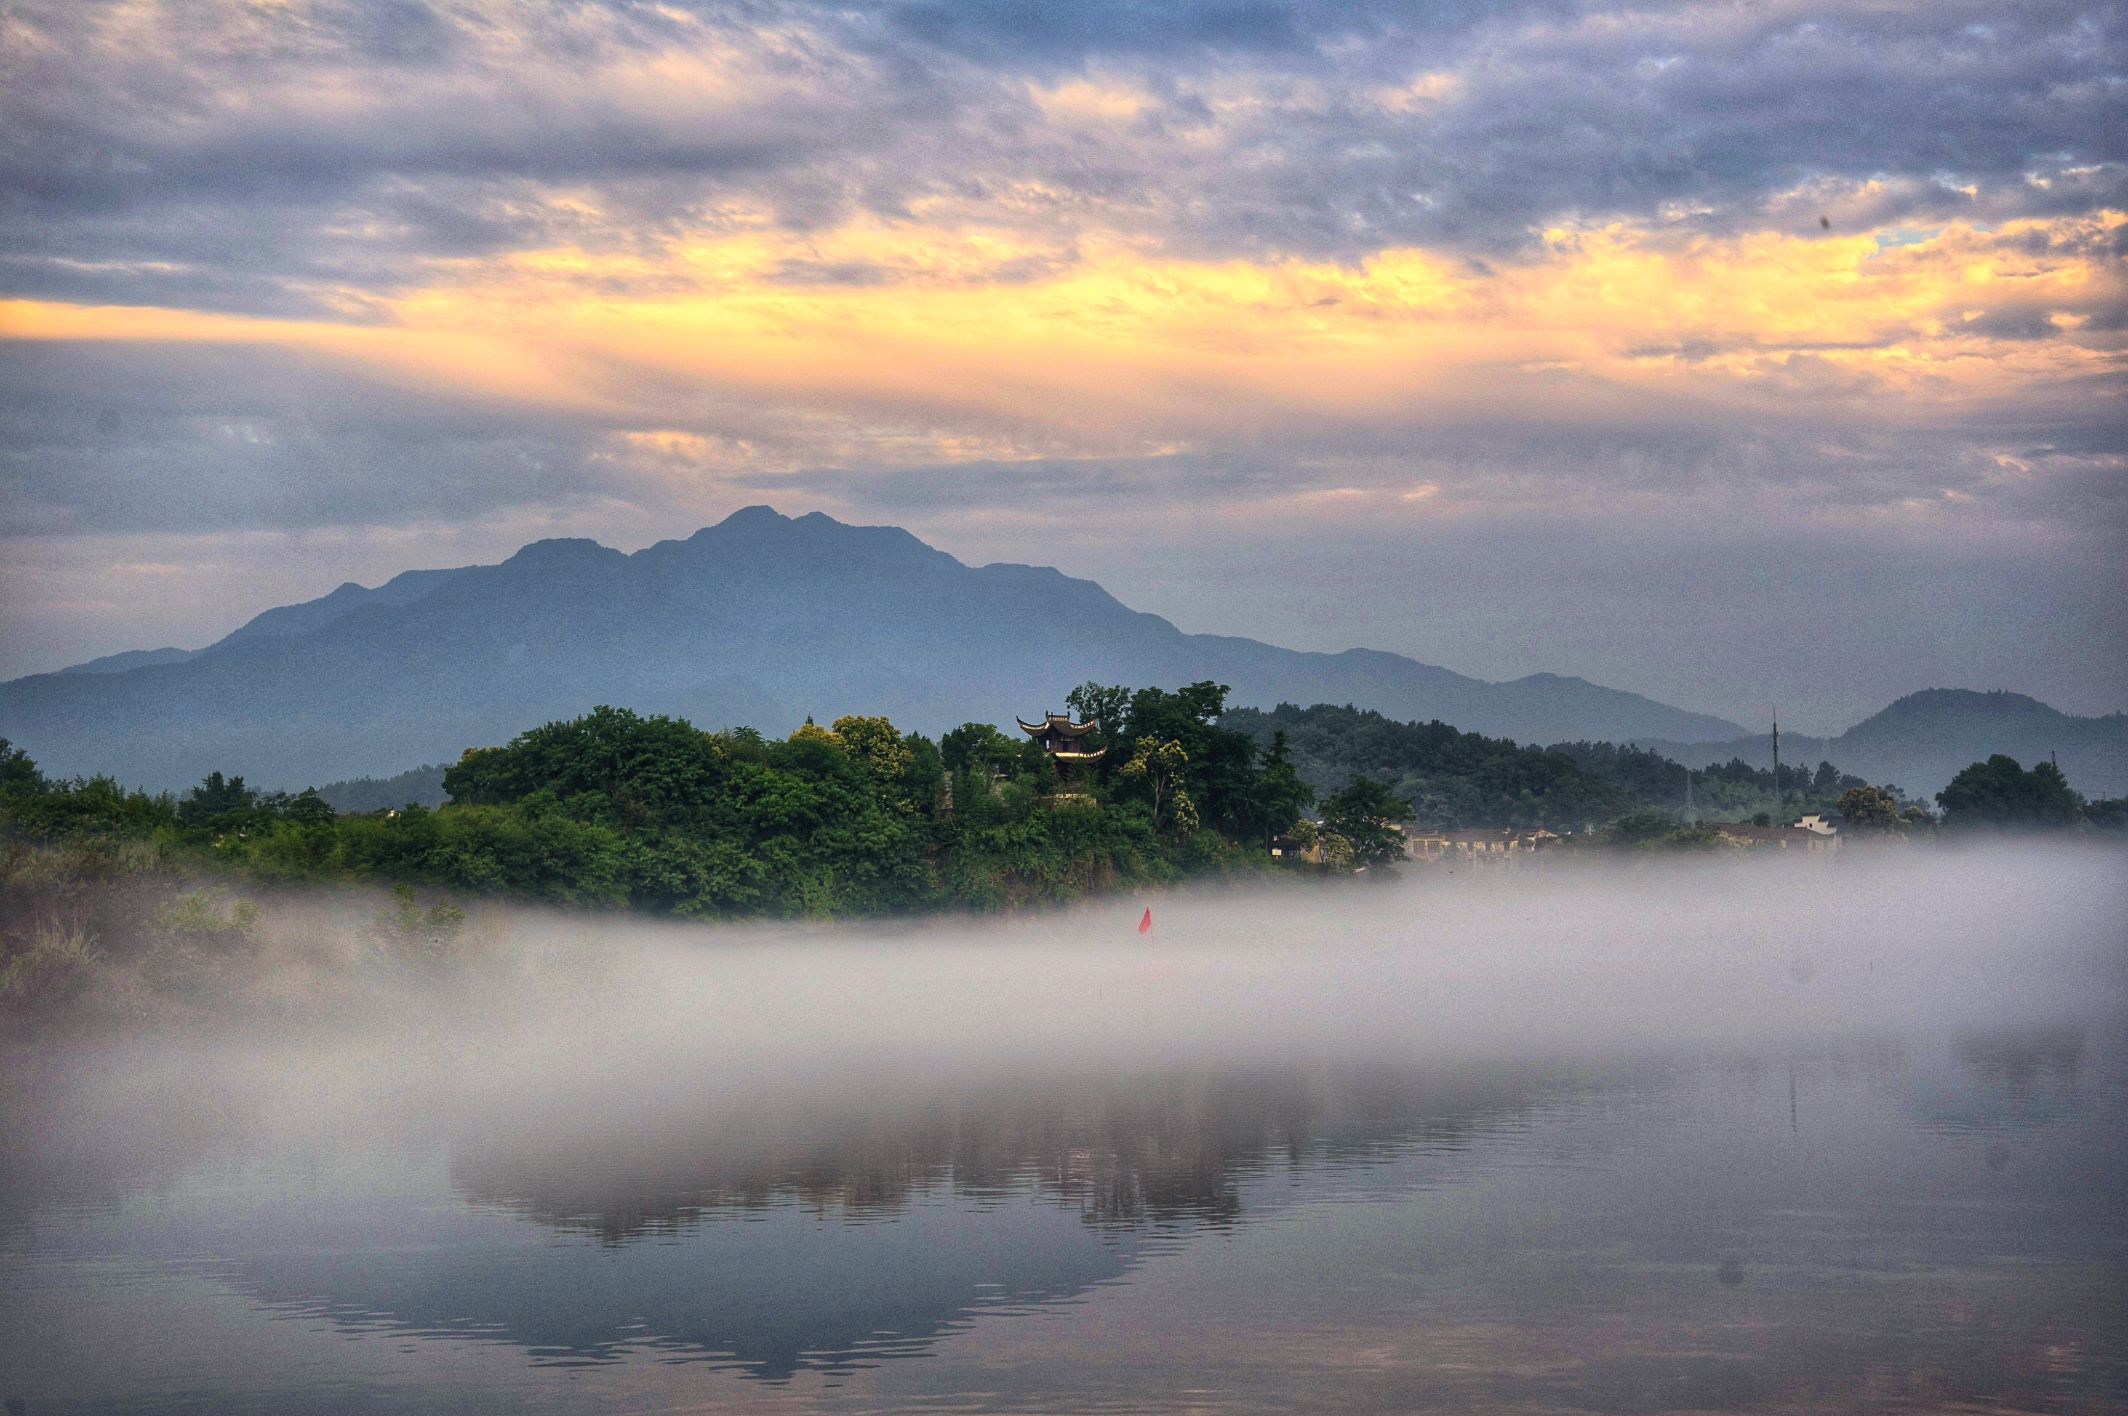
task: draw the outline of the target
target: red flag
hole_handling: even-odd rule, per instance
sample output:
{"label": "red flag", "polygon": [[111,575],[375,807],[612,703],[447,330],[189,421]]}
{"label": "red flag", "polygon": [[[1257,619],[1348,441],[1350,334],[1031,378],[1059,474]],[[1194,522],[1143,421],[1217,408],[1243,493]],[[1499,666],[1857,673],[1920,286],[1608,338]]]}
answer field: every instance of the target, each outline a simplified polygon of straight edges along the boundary
{"label": "red flag", "polygon": [[1138,925],[1137,930],[1141,935],[1149,932],[1152,925],[1152,918],[1149,906],[1145,911]]}

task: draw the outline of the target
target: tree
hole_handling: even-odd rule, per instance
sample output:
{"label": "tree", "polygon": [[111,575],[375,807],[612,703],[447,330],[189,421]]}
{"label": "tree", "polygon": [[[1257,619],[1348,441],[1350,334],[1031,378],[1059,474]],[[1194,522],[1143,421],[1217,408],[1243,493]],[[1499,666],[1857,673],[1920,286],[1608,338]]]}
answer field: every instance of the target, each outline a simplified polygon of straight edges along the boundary
{"label": "tree", "polygon": [[1680,829],[1679,820],[1669,812],[1651,808],[1645,808],[1621,815],[1606,830],[1606,840],[1617,845],[1648,846],[1664,841]]}
{"label": "tree", "polygon": [[1149,737],[1139,738],[1133,756],[1118,772],[1123,780],[1145,783],[1150,793],[1155,826],[1161,822],[1164,800],[1178,834],[1187,834],[1196,828],[1198,821],[1195,805],[1181,782],[1181,776],[1189,761],[1188,755],[1179,742]]}
{"label": "tree", "polygon": [[2082,820],[2085,801],[2070,785],[2056,762],[2049,760],[2035,765],[2028,774],[2030,781],[2030,798],[2034,820],[2041,825],[2059,828],[2073,826]]}
{"label": "tree", "polygon": [[1865,786],[1848,790],[1838,798],[1837,812],[1849,826],[1861,830],[1887,831],[1897,828],[1901,824],[1900,804],[1897,798],[1880,786]]}
{"label": "tree", "polygon": [[1285,731],[1275,731],[1270,748],[1264,751],[1252,790],[1248,795],[1245,826],[1249,835],[1260,839],[1267,849],[1272,839],[1289,831],[1299,819],[1302,811],[1315,800],[1316,794],[1301,778],[1290,757]]}
{"label": "tree", "polygon": [[45,779],[27,752],[15,746],[5,738],[0,738],[0,795],[33,795],[44,790],[46,785]]}
{"label": "tree", "polygon": [[2013,829],[2063,829],[2077,824],[2083,817],[2083,798],[2072,790],[2056,764],[2044,761],[2029,771],[2008,755],[1997,754],[1962,769],[1938,797],[1947,827]]}
{"label": "tree", "polygon": [[180,801],[178,812],[179,821],[186,825],[200,825],[232,813],[249,811],[258,804],[257,792],[247,788],[241,776],[227,778],[219,771],[214,771]]}
{"label": "tree", "polygon": [[280,812],[286,819],[305,825],[327,824],[335,819],[336,813],[333,807],[321,797],[315,788],[306,788],[303,792],[288,801]]}
{"label": "tree", "polygon": [[1322,821],[1325,828],[1349,844],[1355,867],[1382,867],[1404,857],[1406,843],[1396,824],[1411,819],[1415,812],[1410,802],[1396,795],[1385,783],[1354,773],[1347,785],[1323,800]]}
{"label": "tree", "polygon": [[881,716],[843,716],[833,722],[832,731],[843,743],[883,784],[900,784],[906,776],[913,760],[912,749],[887,717]]}
{"label": "tree", "polygon": [[982,771],[991,773],[1020,756],[1021,743],[1009,738],[990,723],[968,722],[943,734],[939,747],[945,769],[952,772]]}
{"label": "tree", "polygon": [[1115,736],[1123,730],[1131,696],[1130,690],[1120,686],[1106,686],[1089,680],[1066,695],[1066,707],[1080,721],[1097,723],[1103,738]]}
{"label": "tree", "polygon": [[909,753],[909,763],[903,778],[905,800],[916,809],[926,814],[933,814],[939,806],[944,789],[946,771],[938,745],[922,734],[912,733],[903,739]]}
{"label": "tree", "polygon": [[502,748],[470,749],[444,774],[443,785],[455,803],[493,805],[519,802],[536,794],[565,805],[577,819],[650,825],[695,817],[718,793],[728,774],[730,754],[723,740],[680,719],[601,705],[578,719],[548,723],[523,733]]}

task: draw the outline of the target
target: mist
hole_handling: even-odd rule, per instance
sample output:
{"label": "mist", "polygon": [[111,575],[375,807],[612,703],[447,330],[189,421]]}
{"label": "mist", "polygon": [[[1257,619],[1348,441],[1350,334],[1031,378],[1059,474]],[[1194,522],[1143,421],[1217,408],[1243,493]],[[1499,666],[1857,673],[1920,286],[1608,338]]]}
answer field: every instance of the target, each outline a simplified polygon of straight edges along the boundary
{"label": "mist", "polygon": [[[672,1409],[768,1405],[1124,1406],[1162,1405],[1212,1383],[1213,1405],[1316,1407],[1334,1370],[1338,1405],[1569,1406],[1626,1378],[1722,1407],[1746,1390],[1793,1403],[1862,1380],[1895,1353],[1912,1406],[2023,1391],[2032,1343],[2070,1353],[2049,1387],[2109,1401],[2124,1335],[2101,1322],[2128,1196],[2116,1159],[2128,1125],[2128,872],[2117,852],[1987,843],[1963,849],[1421,874],[1391,884],[1178,891],[1023,916],[743,928],[479,906],[448,955],[380,955],[366,895],[269,897],[240,996],[106,1028],[12,1039],[0,1094],[0,1388],[32,1410],[167,1410],[209,1390],[230,1410]],[[1661,1336],[1630,1358],[1615,1350],[1621,1318]],[[1265,1337],[1201,1351],[1224,1323]],[[1010,1324],[1047,1312],[1036,1339]]]}
{"label": "mist", "polygon": [[216,1145],[286,1145],[292,1136],[428,1138],[554,1130],[558,1116],[620,1135],[639,1123],[662,1135],[682,1119],[732,1139],[732,1117],[769,1108],[785,1136],[822,1115],[893,1118],[985,1087],[1306,1070],[1451,1074],[1489,1066],[1634,1065],[1679,1054],[1781,1059],[1830,1048],[1900,1047],[1957,1035],[2084,1026],[2119,1016],[2128,997],[2128,875],[2117,852],[1995,845],[1964,850],[1859,853],[1836,865],[1733,861],[1428,877],[1375,886],[1180,892],[1031,915],[865,925],[705,926],[499,907],[475,911],[458,956],[381,967],[358,954],[366,901],[273,901],[261,1003],[248,1013],[195,1015],[105,1040],[45,1041],[10,1071],[13,1151],[122,1144],[125,1171],[185,1164],[209,1129]]}

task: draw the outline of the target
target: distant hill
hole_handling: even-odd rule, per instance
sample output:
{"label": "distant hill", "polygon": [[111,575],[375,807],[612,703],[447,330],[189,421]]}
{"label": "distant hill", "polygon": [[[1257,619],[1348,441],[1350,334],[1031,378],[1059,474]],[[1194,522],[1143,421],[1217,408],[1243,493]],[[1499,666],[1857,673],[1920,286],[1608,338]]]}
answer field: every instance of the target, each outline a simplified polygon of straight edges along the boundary
{"label": "distant hill", "polygon": [[446,764],[432,764],[413,768],[386,778],[362,777],[329,783],[318,787],[319,795],[339,813],[361,813],[416,804],[432,808],[440,806],[449,799],[443,785]]}
{"label": "distant hill", "polygon": [[374,589],[349,584],[317,600],[270,610],[197,654],[108,671],[47,673],[0,684],[0,730],[56,773],[111,773],[130,783],[179,788],[218,768],[270,787],[390,774],[607,703],[687,716],[708,727],[746,723],[782,733],[810,714],[882,713],[923,732],[1062,707],[1066,690],[1087,679],[1141,686],[1213,679],[1232,685],[1235,704],[1343,703],[1523,741],[1599,738],[1727,739],[1743,733],[1738,725],[1581,680],[1544,674],[1493,684],[1385,652],[1302,653],[1243,638],[1186,634],[1159,617],[1130,610],[1093,582],[1026,565],[968,566],[894,527],[853,527],[816,513],[794,519],[754,506],[697,533],[628,555],[587,540],[538,541],[499,565],[411,572]]}
{"label": "distant hill", "polygon": [[[1896,784],[1915,797],[1930,799],[1962,768],[1997,752],[2011,756],[2028,766],[2054,755],[2073,786],[2090,798],[2128,796],[2128,714],[2077,718],[2022,694],[1933,688],[1906,696],[1834,738],[1782,734],[1783,761],[1811,765],[1823,759],[1873,782]],[[1641,740],[1640,744],[1693,767],[1737,757],[1762,768],[1771,764],[1771,737],[1764,734],[1719,741]]]}
{"label": "distant hill", "polygon": [[136,668],[184,661],[199,652],[173,647],[126,651],[86,661],[57,671],[64,674],[107,674],[124,672]]}

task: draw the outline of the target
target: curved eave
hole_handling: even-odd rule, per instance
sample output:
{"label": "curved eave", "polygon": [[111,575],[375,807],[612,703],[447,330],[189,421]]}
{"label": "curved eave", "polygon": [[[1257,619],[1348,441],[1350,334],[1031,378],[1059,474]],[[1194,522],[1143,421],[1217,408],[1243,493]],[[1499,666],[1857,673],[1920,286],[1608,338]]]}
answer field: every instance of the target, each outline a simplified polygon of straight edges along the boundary
{"label": "curved eave", "polygon": [[1077,739],[1086,735],[1097,725],[1093,722],[1074,723],[1064,716],[1053,716],[1040,724],[1030,724],[1023,720],[1015,719],[1022,731],[1036,737],[1052,733],[1062,737]]}
{"label": "curved eave", "polygon": [[1057,751],[1051,754],[1056,760],[1067,762],[1081,762],[1096,761],[1105,756],[1106,746],[1087,752]]}

